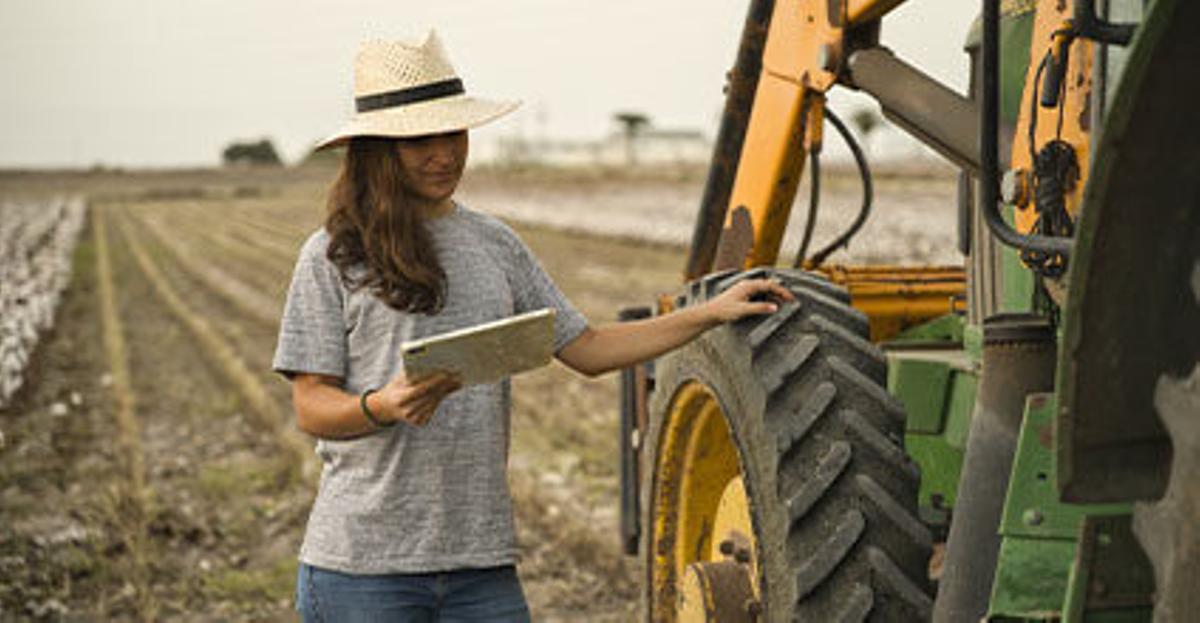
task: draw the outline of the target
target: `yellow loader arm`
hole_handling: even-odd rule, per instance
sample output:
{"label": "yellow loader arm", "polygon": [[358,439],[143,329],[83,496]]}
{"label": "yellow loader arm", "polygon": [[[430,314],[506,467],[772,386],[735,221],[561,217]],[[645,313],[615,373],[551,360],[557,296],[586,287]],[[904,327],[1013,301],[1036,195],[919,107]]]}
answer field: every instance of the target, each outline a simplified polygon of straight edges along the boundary
{"label": "yellow loader arm", "polygon": [[[725,116],[685,275],[689,281],[713,271],[775,265],[806,160],[822,148],[826,93],[835,85],[852,83],[850,55],[855,54],[854,73],[883,104],[888,116],[958,163],[974,166],[978,151],[977,113],[968,100],[931,80],[877,46],[880,19],[904,0],[786,0],[752,4],[737,63],[731,74]],[[803,267],[818,270],[850,291],[853,302],[871,318],[873,340],[885,340],[906,328],[960,308],[965,296],[965,272],[960,267],[900,268],[825,266],[818,260]]]}
{"label": "yellow loader arm", "polygon": [[786,0],[775,3],[761,58],[761,68],[725,218],[725,226],[713,269],[721,269],[770,265],[776,262],[793,201],[808,153],[821,150],[825,95],[838,81],[838,72],[851,48],[846,35],[857,27],[873,30],[879,18],[904,0],[880,0],[836,3],[823,0]]}

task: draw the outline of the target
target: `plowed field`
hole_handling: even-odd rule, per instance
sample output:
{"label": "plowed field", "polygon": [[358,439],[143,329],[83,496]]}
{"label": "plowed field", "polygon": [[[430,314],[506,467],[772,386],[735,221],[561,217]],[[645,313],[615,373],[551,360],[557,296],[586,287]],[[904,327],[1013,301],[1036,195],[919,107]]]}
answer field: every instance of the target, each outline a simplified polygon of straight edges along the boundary
{"label": "plowed field", "polygon": [[[315,486],[316,462],[309,439],[294,430],[287,383],[269,371],[281,305],[298,245],[320,224],[323,188],[331,171],[305,172],[206,172],[130,175],[0,175],[0,196],[76,192],[89,198],[89,218],[75,255],[75,271],[52,333],[44,337],[28,370],[27,383],[0,417],[0,619],[76,616],[88,619],[273,620],[290,618],[295,557]],[[522,558],[519,569],[537,620],[630,621],[637,609],[637,563],[620,555],[617,537],[617,417],[615,376],[588,381],[556,365],[516,378],[510,480],[517,506]],[[594,322],[609,321],[622,306],[649,303],[657,293],[674,289],[686,254],[669,236],[636,241],[636,227],[588,234],[586,228],[512,221],[568,296]],[[595,210],[615,202],[609,191],[620,182],[588,180],[550,185],[544,211],[563,193],[594,198]],[[483,211],[512,197],[511,184],[487,178],[463,189],[472,206]],[[663,187],[684,185],[698,196],[700,179],[662,182]],[[942,202],[951,187],[941,179],[931,192]],[[498,211],[509,219],[549,220]],[[938,214],[953,214],[952,205],[940,205]]]}

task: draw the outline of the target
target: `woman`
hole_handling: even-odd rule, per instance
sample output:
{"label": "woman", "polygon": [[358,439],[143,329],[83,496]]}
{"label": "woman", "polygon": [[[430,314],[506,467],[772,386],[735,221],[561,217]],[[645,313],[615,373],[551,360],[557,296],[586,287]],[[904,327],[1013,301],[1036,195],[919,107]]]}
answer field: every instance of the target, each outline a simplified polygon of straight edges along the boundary
{"label": "woman", "polygon": [[325,466],[300,553],[297,606],[306,620],[525,621],[530,617],[515,571],[516,549],[506,474],[510,403],[508,382],[464,387],[450,374],[407,379],[397,350],[402,342],[546,307],[555,308],[555,356],[568,367],[592,376],[656,357],[724,321],[775,311],[774,303],[750,301],[755,294],[790,299],[788,291],[768,281],[744,282],[708,304],[640,322],[594,327],[569,303],[518,237],[498,220],[472,211],[452,200],[467,158],[468,130],[510,111],[516,106],[467,97],[434,34],[421,44],[374,42],[364,45],[356,60],[356,116],[349,126],[321,146],[347,145],[342,169],[331,190],[325,226],[311,236],[300,252],[283,317],[274,368],[292,380],[294,406],[300,428],[319,439],[317,451]]}

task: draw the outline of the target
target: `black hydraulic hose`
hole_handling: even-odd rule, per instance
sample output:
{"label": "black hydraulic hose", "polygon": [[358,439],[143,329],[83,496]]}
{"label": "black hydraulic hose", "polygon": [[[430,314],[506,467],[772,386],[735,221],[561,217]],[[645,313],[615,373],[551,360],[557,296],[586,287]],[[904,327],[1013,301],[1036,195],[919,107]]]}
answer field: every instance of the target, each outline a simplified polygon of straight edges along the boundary
{"label": "black hydraulic hose", "polygon": [[853,154],[862,182],[862,203],[859,213],[848,229],[823,248],[815,253],[812,258],[812,264],[818,266],[822,264],[827,257],[837,249],[845,246],[848,242],[861,228],[865,223],[871,211],[873,199],[873,182],[869,167],[862,149],[847,127],[839,117],[826,107],[824,113],[825,117],[834,125]]}
{"label": "black hydraulic hose", "polygon": [[1095,0],[1086,0],[1075,3],[1074,20],[1076,29],[1080,36],[1099,42],[1124,46],[1130,44],[1136,28],[1136,24],[1114,23],[1108,22],[1100,18],[1096,13]]}
{"label": "black hydraulic hose", "polygon": [[1020,234],[1003,220],[999,208],[999,162],[998,151],[999,135],[999,0],[982,0],[983,32],[982,61],[983,86],[982,90],[980,135],[980,208],[986,224],[994,237],[1005,245],[1023,250],[1051,254],[1059,254],[1068,259],[1073,245],[1071,238]]}
{"label": "black hydraulic hose", "polygon": [[793,266],[797,268],[802,268],[815,227],[818,211],[820,195],[820,164],[819,151],[815,150],[810,153],[810,194],[809,211],[800,247],[796,255]]}

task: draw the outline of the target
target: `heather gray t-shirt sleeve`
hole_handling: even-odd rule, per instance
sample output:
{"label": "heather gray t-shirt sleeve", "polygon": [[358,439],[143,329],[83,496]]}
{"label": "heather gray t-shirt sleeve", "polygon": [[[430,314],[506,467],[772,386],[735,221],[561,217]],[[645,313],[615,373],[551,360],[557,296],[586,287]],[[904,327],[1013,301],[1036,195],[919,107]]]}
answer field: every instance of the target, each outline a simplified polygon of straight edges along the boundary
{"label": "heather gray t-shirt sleeve", "polygon": [[301,249],[292,279],[281,321],[273,368],[290,378],[296,373],[308,373],[346,378],[347,348],[346,326],[343,317],[343,299],[345,295],[337,269],[323,257],[327,235],[323,230],[312,235]]}
{"label": "heather gray t-shirt sleeve", "polygon": [[514,257],[512,279],[512,284],[515,312],[523,313],[549,307],[556,310],[555,335],[554,350],[558,352],[582,333],[588,326],[586,318],[574,307],[546,272],[536,257],[514,232],[505,227],[505,239]]}

